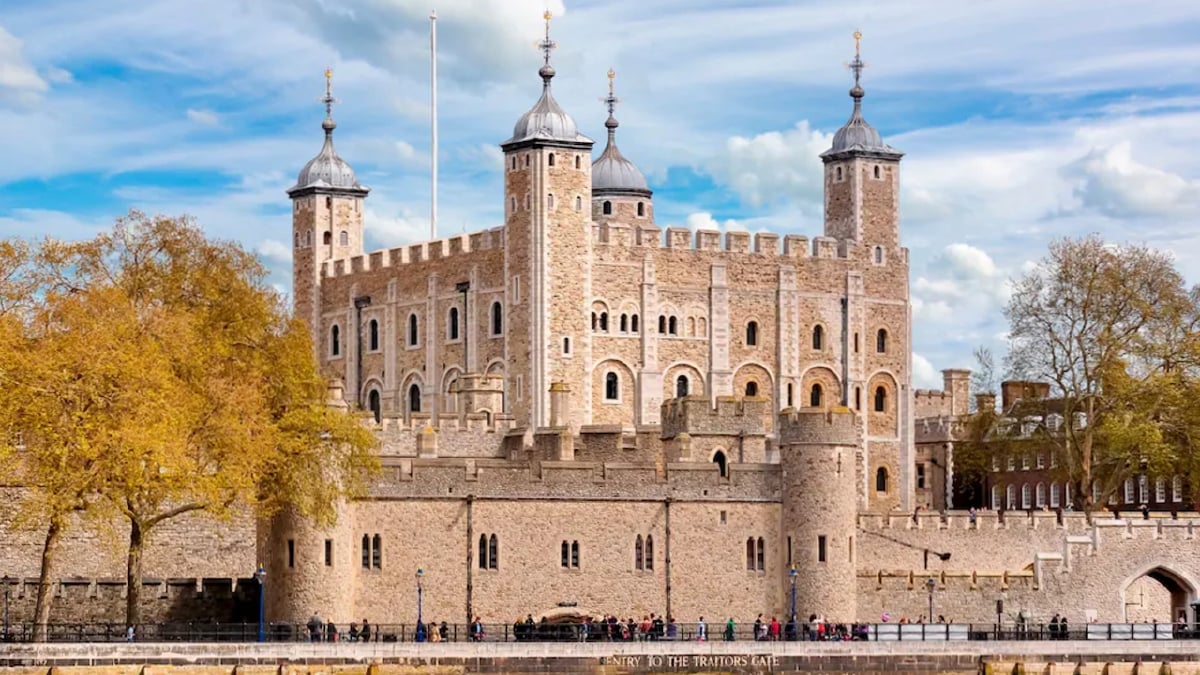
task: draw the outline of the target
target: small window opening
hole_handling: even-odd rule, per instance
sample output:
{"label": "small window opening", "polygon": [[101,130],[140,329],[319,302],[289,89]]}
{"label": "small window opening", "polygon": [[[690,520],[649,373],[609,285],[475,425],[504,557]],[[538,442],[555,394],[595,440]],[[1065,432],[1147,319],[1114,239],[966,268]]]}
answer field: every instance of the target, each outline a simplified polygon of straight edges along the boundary
{"label": "small window opening", "polygon": [[287,559],[289,568],[295,568],[295,539],[287,539]]}
{"label": "small window opening", "polygon": [[602,211],[603,215],[612,215],[612,203],[609,201],[604,201],[602,205]]}
{"label": "small window opening", "polygon": [[746,331],[746,344],[749,346],[757,346],[757,339],[758,325],[756,321],[751,321],[747,324]]}
{"label": "small window opening", "polygon": [[330,567],[333,565],[333,539],[325,539],[324,544],[324,556],[325,566]]}
{"label": "small window opening", "polygon": [[888,492],[888,473],[887,469],[883,467],[878,467],[876,474],[875,486],[876,492],[883,493]]}
{"label": "small window opening", "polygon": [[369,323],[369,331],[368,348],[372,351],[376,351],[380,349],[379,330],[379,324],[377,320],[373,319]]}
{"label": "small window opening", "polygon": [[758,395],[758,386],[755,381],[751,381],[746,383],[745,390],[746,396],[751,397]]}
{"label": "small window opening", "polygon": [[719,450],[713,454],[712,462],[716,464],[718,468],[719,474],[722,477],[728,477],[728,467],[726,455],[723,451]]}
{"label": "small window opening", "polygon": [[605,386],[605,400],[610,401],[615,401],[619,400],[619,379],[617,374],[612,372],[606,373]]}
{"label": "small window opening", "polygon": [[645,214],[645,206],[643,202],[637,202],[637,216],[642,218]]}
{"label": "small window opening", "polygon": [[813,327],[812,336],[812,348],[815,350],[823,350],[823,343],[824,331],[822,326],[818,325]]}
{"label": "small window opening", "polygon": [[823,389],[819,383],[814,383],[810,391],[810,407],[822,407]]}
{"label": "small window opening", "polygon": [[886,329],[880,329],[877,334],[877,343],[876,348],[878,353],[886,353],[887,348],[888,335]]}
{"label": "small window opening", "polygon": [[553,153],[549,153],[548,158],[548,166],[552,166],[551,167],[555,166],[556,162],[555,154]]}
{"label": "small window opening", "polygon": [[686,375],[678,375],[676,382],[676,397],[681,398],[689,396],[689,380]]}
{"label": "small window opening", "polygon": [[885,387],[881,386],[878,386],[875,391],[874,396],[874,408],[875,412],[884,412],[886,409],[886,401],[887,393]]}
{"label": "small window opening", "polygon": [[818,561],[823,563],[827,561],[827,540],[825,535],[818,535]]}
{"label": "small window opening", "polygon": [[459,313],[458,308],[453,307],[449,309],[448,330],[448,339],[455,340],[459,338]]}
{"label": "small window opening", "polygon": [[570,337],[563,337],[563,355],[570,355],[571,351]]}

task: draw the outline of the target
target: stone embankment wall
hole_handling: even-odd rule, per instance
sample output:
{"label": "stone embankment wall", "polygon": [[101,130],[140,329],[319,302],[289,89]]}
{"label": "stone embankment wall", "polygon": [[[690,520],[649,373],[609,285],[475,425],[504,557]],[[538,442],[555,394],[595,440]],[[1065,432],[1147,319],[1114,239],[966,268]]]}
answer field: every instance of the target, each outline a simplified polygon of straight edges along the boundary
{"label": "stone embankment wall", "polygon": [[1004,674],[1087,675],[1193,675],[1200,672],[1200,662],[1193,641],[1160,642],[1071,642],[1051,643],[1022,642],[916,643],[763,643],[751,642],[588,644],[431,644],[395,643],[320,645],[292,644],[206,645],[145,644],[59,645],[18,645],[0,649],[0,675],[404,675],[537,674],[637,675],[652,673],[855,673],[861,675],[876,673]]}

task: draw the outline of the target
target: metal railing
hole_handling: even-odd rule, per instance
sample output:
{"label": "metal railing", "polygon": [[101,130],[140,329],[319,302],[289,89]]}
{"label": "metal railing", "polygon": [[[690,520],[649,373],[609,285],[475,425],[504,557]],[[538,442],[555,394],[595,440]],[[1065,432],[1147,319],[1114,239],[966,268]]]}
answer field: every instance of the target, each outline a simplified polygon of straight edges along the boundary
{"label": "metal railing", "polygon": [[[912,624],[885,623],[869,624],[780,624],[776,632],[768,626],[763,637],[752,624],[736,624],[731,630],[723,623],[707,624],[702,637],[698,624],[668,624],[644,632],[639,624],[597,622],[588,624],[519,623],[509,624],[483,624],[483,633],[473,633],[469,624],[372,624],[365,634],[359,626],[270,623],[264,633],[265,641],[274,643],[329,642],[347,643],[442,642],[561,642],[692,641],[789,641],[906,641],[1081,640],[1159,640],[1200,639],[1200,626],[1158,623],[1096,623],[1062,626],[1047,624]],[[123,642],[244,643],[258,642],[258,623],[149,623],[136,625],[131,633],[124,623],[55,623],[46,625],[45,642],[58,643]],[[3,642],[32,642],[35,634],[32,623],[12,623],[0,637]]]}

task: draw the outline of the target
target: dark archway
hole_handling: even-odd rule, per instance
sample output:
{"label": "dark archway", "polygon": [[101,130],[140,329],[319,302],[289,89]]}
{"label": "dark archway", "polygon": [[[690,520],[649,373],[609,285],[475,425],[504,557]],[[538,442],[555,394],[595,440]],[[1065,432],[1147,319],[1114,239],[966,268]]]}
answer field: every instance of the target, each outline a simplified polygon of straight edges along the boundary
{"label": "dark archway", "polygon": [[1162,565],[1158,565],[1127,578],[1120,588],[1123,621],[1130,622],[1155,621],[1162,623],[1170,623],[1179,617],[1181,612],[1191,621],[1197,620],[1191,616],[1190,607],[1198,598],[1196,585],[1180,574]]}

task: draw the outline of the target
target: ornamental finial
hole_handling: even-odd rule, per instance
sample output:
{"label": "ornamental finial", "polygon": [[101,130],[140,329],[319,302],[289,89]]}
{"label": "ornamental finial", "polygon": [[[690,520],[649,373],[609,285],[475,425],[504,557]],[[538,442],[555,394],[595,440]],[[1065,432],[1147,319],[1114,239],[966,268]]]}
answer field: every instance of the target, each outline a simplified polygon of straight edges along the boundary
{"label": "ornamental finial", "polygon": [[325,104],[327,116],[321,125],[329,135],[336,126],[332,116],[332,105],[338,101],[333,97],[331,83],[333,72],[331,68],[327,67],[324,74],[326,81],[324,96],[319,101]]}
{"label": "ornamental finial", "polygon": [[543,16],[545,23],[545,36],[543,41],[538,44],[539,48],[544,52],[544,64],[549,66],[551,51],[558,46],[550,37],[550,27],[552,16],[550,11],[546,10]]}
{"label": "ornamental finial", "polygon": [[618,125],[618,123],[614,116],[616,105],[621,100],[614,94],[614,82],[616,74],[614,69],[610,68],[607,74],[608,80],[608,95],[600,99],[606,106],[608,113],[608,117],[605,123],[606,128],[608,128],[611,142],[611,136]]}
{"label": "ornamental finial", "polygon": [[860,84],[862,71],[868,66],[861,60],[861,41],[862,35],[861,31],[857,30],[853,33],[855,44],[855,59],[846,65],[854,72],[854,85],[850,92],[851,97],[855,99],[857,105],[861,100],[865,93]]}

